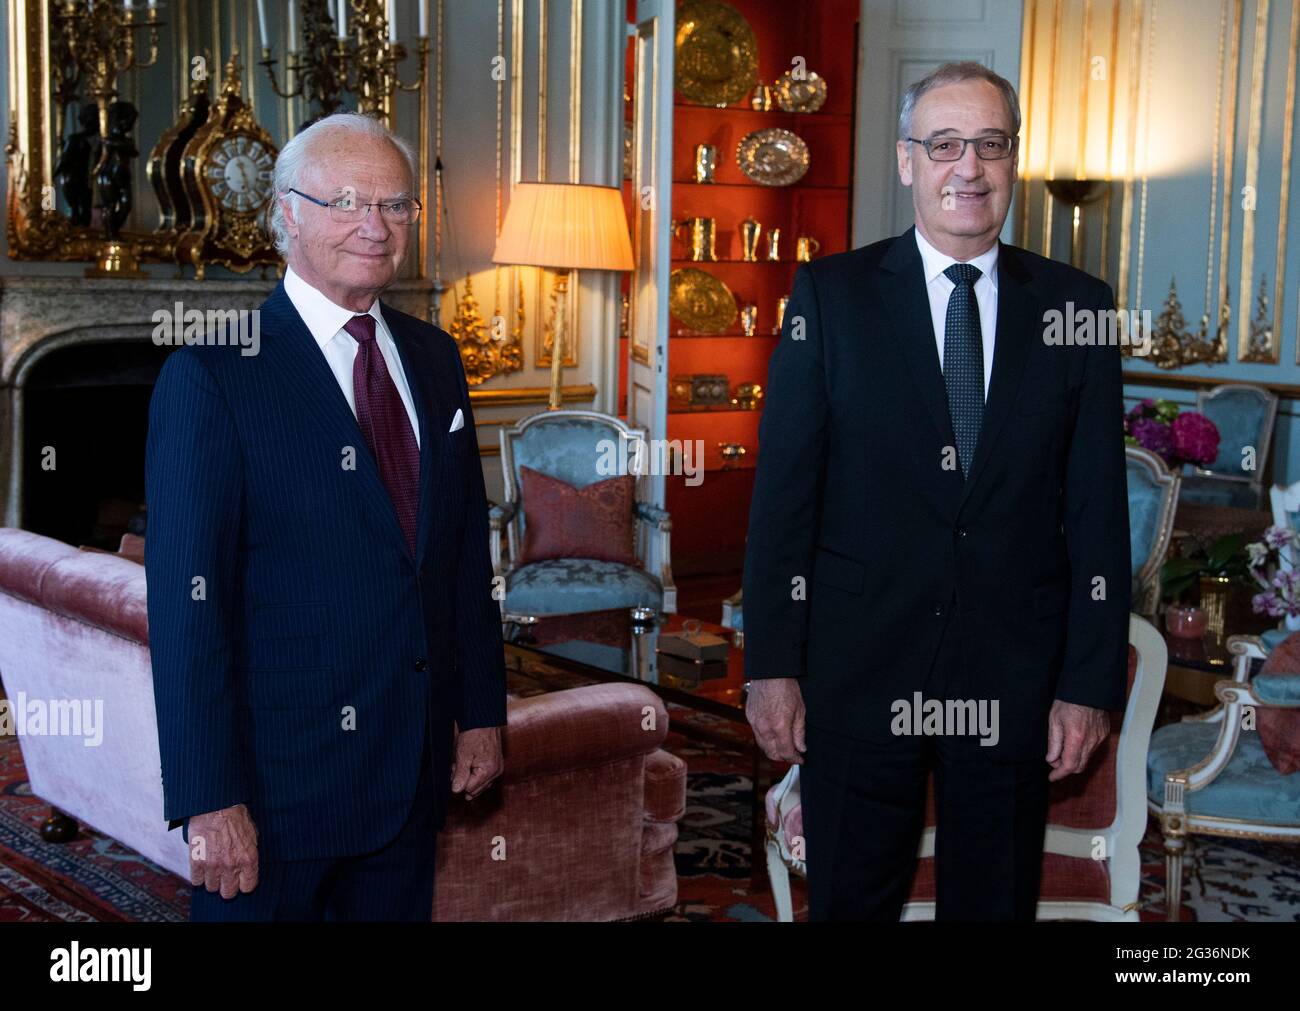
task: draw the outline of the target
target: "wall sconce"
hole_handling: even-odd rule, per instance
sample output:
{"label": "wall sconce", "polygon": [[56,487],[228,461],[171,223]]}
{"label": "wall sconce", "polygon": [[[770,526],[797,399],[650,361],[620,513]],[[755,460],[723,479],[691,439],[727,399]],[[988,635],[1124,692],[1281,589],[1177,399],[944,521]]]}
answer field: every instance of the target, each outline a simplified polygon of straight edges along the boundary
{"label": "wall sconce", "polygon": [[1045,185],[1050,194],[1059,201],[1072,207],[1071,266],[1082,267],[1082,235],[1081,228],[1082,208],[1099,200],[1106,194],[1109,184],[1108,180],[1084,179],[1045,179]]}

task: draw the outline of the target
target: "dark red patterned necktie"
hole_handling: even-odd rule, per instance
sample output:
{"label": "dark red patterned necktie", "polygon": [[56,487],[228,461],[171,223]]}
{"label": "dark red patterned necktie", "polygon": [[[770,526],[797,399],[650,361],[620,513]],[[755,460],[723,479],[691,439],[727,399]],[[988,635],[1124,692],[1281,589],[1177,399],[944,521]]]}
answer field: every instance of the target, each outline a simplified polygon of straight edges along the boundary
{"label": "dark red patterned necktie", "polygon": [[353,316],[343,327],[359,344],[353,367],[353,383],[358,423],[394,505],[411,554],[415,556],[419,494],[420,454],[408,414],[377,344],[374,317],[366,314]]}

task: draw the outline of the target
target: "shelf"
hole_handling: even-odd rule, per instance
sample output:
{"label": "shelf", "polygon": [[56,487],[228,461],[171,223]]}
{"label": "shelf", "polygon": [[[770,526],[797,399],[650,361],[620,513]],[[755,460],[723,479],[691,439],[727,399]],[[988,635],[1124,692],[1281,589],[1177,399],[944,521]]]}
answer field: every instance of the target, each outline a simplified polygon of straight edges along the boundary
{"label": "shelf", "polygon": [[730,404],[688,406],[680,402],[669,400],[668,414],[679,414],[734,413],[761,414],[761,408],[746,409]]}
{"label": "shelf", "polygon": [[729,331],[718,333],[707,333],[691,331],[670,332],[670,338],[702,339],[717,338],[736,338],[751,339],[768,338],[775,339],[779,337],[779,333],[768,333],[757,331],[753,334],[746,334],[742,331]]}
{"label": "shelf", "polygon": [[671,185],[698,187],[706,189],[734,188],[763,190],[775,193],[784,192],[793,192],[816,191],[851,193],[852,187],[847,185],[810,184],[795,183],[785,186],[770,186],[753,182],[740,183],[730,182],[721,182],[701,183],[691,179],[673,179]]}
{"label": "shelf", "polygon": [[819,121],[825,123],[839,122],[849,124],[853,118],[851,113],[824,112],[797,112],[787,111],[774,106],[771,110],[758,110],[751,107],[738,105],[723,107],[711,106],[679,101],[674,101],[674,109],[701,111],[711,114],[738,115],[784,120]]}
{"label": "shelf", "polygon": [[764,258],[753,260],[747,260],[736,258],[727,258],[721,257],[711,260],[698,260],[688,257],[673,257],[670,261],[674,264],[705,265],[710,264],[748,264],[752,265],[763,264],[772,265],[795,266],[804,261],[789,260],[785,259],[777,260],[768,260]]}

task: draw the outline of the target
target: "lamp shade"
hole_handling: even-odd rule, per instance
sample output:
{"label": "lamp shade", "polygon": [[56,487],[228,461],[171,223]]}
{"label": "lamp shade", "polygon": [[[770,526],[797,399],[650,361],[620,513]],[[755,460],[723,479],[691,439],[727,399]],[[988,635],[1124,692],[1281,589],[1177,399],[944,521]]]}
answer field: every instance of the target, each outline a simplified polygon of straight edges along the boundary
{"label": "lamp shade", "polygon": [[565,269],[608,270],[627,271],[633,269],[634,263],[621,191],[617,188],[584,184],[519,183],[514,188],[492,259],[494,263]]}

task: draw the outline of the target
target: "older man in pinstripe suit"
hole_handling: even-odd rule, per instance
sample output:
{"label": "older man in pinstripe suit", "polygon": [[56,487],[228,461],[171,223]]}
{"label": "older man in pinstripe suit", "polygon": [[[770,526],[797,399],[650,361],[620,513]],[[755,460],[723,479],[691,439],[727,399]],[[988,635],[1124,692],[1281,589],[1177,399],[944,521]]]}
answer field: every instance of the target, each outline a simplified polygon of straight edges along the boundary
{"label": "older man in pinstripe suit", "polygon": [[149,522],[146,551],[150,629],[166,818],[184,827],[191,851],[192,920],[427,920],[431,914],[435,844],[453,790],[475,798],[501,773],[505,694],[498,605],[492,600],[486,501],[465,377],[456,346],[447,333],[378,301],[403,261],[418,213],[411,147],[368,116],[329,116],[291,140],[276,163],[275,232],[289,270],[260,310],[261,353],[244,357],[236,347],[190,345],[172,353],[158,380],[151,405],[146,477]]}

